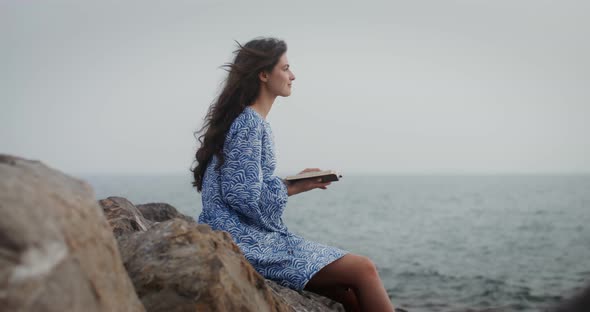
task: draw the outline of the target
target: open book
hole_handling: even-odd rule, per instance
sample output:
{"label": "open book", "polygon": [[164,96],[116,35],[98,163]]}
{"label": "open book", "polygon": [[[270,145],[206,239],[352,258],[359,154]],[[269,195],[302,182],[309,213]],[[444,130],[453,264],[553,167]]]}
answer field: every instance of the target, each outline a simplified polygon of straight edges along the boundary
{"label": "open book", "polygon": [[333,170],[326,170],[322,171],[315,171],[302,173],[294,176],[289,176],[285,178],[288,182],[289,181],[293,182],[305,179],[316,178],[322,178],[321,182],[326,182],[339,181],[340,178],[342,178],[342,175],[337,172]]}

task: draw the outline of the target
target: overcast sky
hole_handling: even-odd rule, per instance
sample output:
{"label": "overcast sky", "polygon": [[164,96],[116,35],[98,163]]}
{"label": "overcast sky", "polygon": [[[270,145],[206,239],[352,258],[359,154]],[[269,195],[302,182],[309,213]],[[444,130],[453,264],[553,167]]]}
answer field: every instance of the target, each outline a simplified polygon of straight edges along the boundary
{"label": "overcast sky", "polygon": [[288,42],[288,59],[296,77],[290,98],[277,98],[268,117],[275,136],[279,174],[295,173],[307,167],[340,170],[343,174],[380,172],[397,174],[532,173],[590,173],[590,6],[587,1],[496,0],[492,1],[384,1],[380,2],[306,1],[4,1],[0,1],[0,152],[41,160],[51,166],[70,173],[188,173],[197,147],[193,132],[201,127],[206,110],[218,93],[226,73],[218,67],[232,60],[236,40],[243,43],[258,36],[275,36]]}

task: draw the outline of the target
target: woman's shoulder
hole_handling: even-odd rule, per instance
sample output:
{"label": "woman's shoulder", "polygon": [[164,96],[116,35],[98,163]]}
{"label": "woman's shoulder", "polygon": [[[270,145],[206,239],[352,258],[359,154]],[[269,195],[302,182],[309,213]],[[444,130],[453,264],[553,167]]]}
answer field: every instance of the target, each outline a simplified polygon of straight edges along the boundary
{"label": "woman's shoulder", "polygon": [[229,130],[229,134],[232,135],[238,132],[243,131],[260,131],[263,127],[263,119],[255,112],[250,107],[246,107],[242,113],[233,121],[231,126]]}

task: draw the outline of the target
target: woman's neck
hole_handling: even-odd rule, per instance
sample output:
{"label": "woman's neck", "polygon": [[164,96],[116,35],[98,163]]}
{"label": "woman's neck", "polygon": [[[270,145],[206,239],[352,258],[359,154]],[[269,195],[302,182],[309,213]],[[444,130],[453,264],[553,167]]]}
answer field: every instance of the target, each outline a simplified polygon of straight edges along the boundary
{"label": "woman's neck", "polygon": [[275,99],[276,99],[276,95],[271,95],[263,88],[262,87],[259,95],[255,100],[251,106],[256,112],[257,112],[265,119],[270,111]]}

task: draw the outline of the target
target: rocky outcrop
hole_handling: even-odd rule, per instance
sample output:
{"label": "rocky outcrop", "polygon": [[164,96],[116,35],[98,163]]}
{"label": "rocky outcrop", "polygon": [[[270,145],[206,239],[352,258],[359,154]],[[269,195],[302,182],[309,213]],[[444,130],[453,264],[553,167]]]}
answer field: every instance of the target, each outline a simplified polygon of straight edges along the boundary
{"label": "rocky outcrop", "polygon": [[127,199],[120,197],[109,197],[98,201],[103,210],[105,215],[114,233],[115,237],[119,237],[119,236],[133,233],[137,231],[146,231],[152,224],[152,222],[145,219],[140,211]]}
{"label": "rocky outcrop", "polygon": [[184,220],[188,222],[197,222],[194,219],[179,212],[176,208],[169,204],[165,203],[149,203],[147,204],[141,204],[136,206],[143,216],[145,218],[151,221],[157,222],[161,222],[169,220],[175,218],[179,218]]}
{"label": "rocky outcrop", "polygon": [[587,312],[590,307],[590,283],[580,290],[570,298],[565,299],[557,305],[547,311],[554,312]]}
{"label": "rocky outcrop", "polygon": [[[228,233],[221,231],[213,231],[209,226],[195,223],[194,219],[179,212],[171,205],[162,203],[133,206],[128,200],[118,197],[110,197],[98,202],[104,207],[106,216],[111,216],[120,222],[122,216],[136,216],[138,211],[147,211],[147,215],[124,219],[131,223],[134,219],[145,220],[150,227],[147,231],[140,227],[128,226],[125,235],[118,236],[119,245],[125,266],[147,311],[191,311],[286,311],[309,312],[344,311],[343,306],[329,299],[307,291],[298,292],[282,286],[259,275],[247,261]],[[112,213],[113,207],[117,207],[117,213]],[[110,224],[120,224],[118,221]],[[158,211],[160,207],[165,211]]]}
{"label": "rocky outcrop", "polygon": [[284,287],[270,280],[266,280],[267,285],[280,297],[288,303],[295,311],[302,312],[313,312],[336,311],[344,312],[345,310],[341,304],[330,299],[311,292],[306,291],[298,292],[286,287]]}
{"label": "rocky outcrop", "polygon": [[339,311],[342,307],[326,298],[307,292],[296,292],[265,279],[254,270],[227,232],[211,230],[207,225],[199,225],[191,218],[180,213],[172,206],[160,203],[136,206],[123,197],[110,197],[97,202],[90,186],[83,181],[70,177],[39,162],[0,154],[0,274],[0,310],[5,311],[299,311]]}
{"label": "rocky outcrop", "polygon": [[83,181],[70,177],[39,162],[6,155],[0,155],[0,250],[0,310],[8,311],[145,311],[123,266],[116,241],[90,186]]}
{"label": "rocky outcrop", "polygon": [[176,218],[155,225],[145,232],[138,232],[119,239],[122,258],[139,296],[147,311],[293,311],[281,297],[275,295],[265,283],[265,279],[254,270],[226,232],[212,231],[208,225],[200,225]]}

